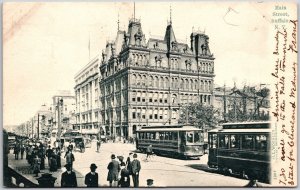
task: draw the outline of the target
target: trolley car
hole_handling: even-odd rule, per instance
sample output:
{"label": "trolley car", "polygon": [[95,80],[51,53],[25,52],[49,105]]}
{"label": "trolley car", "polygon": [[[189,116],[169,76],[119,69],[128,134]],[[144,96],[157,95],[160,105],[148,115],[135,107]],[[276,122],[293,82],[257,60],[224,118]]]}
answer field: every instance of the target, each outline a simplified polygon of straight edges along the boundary
{"label": "trolley car", "polygon": [[220,172],[225,173],[237,173],[244,177],[251,177],[267,183],[271,183],[269,178],[270,174],[270,122],[243,122],[241,123],[224,123],[222,129],[209,131],[208,134],[209,151],[208,164],[209,167],[217,167]]}
{"label": "trolley car", "polygon": [[160,155],[166,154],[166,155],[174,157],[182,157],[186,158],[191,157],[201,157],[204,153],[204,144],[203,131],[200,129],[193,126],[179,125],[173,125],[169,126],[160,126],[144,127],[137,131],[137,139],[136,148],[141,151],[145,151],[149,145],[152,145],[152,149],[155,154]]}

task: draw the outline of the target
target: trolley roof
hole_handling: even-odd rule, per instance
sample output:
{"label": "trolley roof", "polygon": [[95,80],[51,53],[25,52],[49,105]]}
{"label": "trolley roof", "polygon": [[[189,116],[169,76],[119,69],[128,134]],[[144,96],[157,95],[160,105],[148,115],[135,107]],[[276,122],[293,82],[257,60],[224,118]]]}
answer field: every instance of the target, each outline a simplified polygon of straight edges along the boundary
{"label": "trolley roof", "polygon": [[266,128],[264,129],[270,128],[271,122],[269,121],[252,121],[250,122],[241,122],[227,123],[223,123],[222,125],[223,129],[252,129],[250,128],[255,129],[259,129]]}
{"label": "trolley roof", "polygon": [[265,128],[256,129],[250,128],[252,129],[223,129],[219,130],[219,133],[270,133],[271,131],[271,129]]}
{"label": "trolley roof", "polygon": [[172,126],[158,126],[148,127],[144,127],[139,130],[136,131],[138,132],[153,132],[170,131],[202,131],[202,129],[197,128],[193,126],[189,126],[176,125]]}

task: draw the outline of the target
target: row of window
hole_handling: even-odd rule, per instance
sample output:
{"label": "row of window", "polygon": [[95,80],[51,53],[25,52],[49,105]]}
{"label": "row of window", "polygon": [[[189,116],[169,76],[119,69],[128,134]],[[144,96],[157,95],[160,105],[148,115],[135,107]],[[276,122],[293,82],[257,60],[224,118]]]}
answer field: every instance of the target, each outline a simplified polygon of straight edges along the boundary
{"label": "row of window", "polygon": [[178,136],[178,132],[175,132],[167,131],[165,132],[140,132],[138,136],[139,140],[159,140],[174,141],[178,141],[178,137],[180,138],[181,142],[192,143],[199,143],[203,141],[204,140],[203,135],[203,133],[194,131],[180,132]]}
{"label": "row of window", "polygon": [[[268,149],[269,135],[254,135],[240,134],[242,135],[236,134],[226,135],[221,134],[223,135],[219,135],[219,148],[224,149],[243,149],[248,150],[267,151]],[[218,145],[217,144],[217,138],[215,133],[214,135],[209,137],[211,142],[210,147],[215,149]]]}
{"label": "row of window", "polygon": [[174,77],[169,80],[169,77],[155,76],[151,76],[147,77],[146,75],[139,75],[133,74],[132,77],[131,83],[133,86],[150,87],[160,88],[162,89],[171,87],[172,88],[177,88],[189,90],[190,90],[212,91],[213,85],[212,81],[208,80],[188,79],[183,79],[179,80],[178,78],[174,78]]}
{"label": "row of window", "polygon": [[82,76],[75,80],[76,84],[80,83],[90,76],[94,74],[98,71],[98,64],[97,64],[93,67],[89,69],[91,70],[86,71],[86,73],[82,75]]}

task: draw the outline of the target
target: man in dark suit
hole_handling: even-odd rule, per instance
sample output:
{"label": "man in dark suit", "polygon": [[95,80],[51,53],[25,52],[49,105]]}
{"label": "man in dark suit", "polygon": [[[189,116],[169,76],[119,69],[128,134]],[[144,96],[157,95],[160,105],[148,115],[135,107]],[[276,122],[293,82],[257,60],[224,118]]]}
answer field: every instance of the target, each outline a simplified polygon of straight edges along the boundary
{"label": "man in dark suit", "polygon": [[88,187],[98,187],[98,173],[95,172],[97,167],[93,162],[90,167],[91,173],[90,171],[87,175],[86,173],[85,179],[85,183],[87,186]]}
{"label": "man in dark suit", "polygon": [[77,187],[77,181],[75,172],[72,171],[71,166],[70,164],[66,164],[65,166],[67,170],[68,171],[66,171],[62,174],[61,181],[61,187]]}
{"label": "man in dark suit", "polygon": [[132,175],[134,186],[135,187],[139,187],[139,173],[141,169],[140,161],[138,160],[137,159],[137,154],[135,154],[134,153],[133,158],[134,159],[131,164],[132,168]]}
{"label": "man in dark suit", "polygon": [[109,181],[109,183],[110,187],[114,186],[115,187],[117,186],[118,180],[118,175],[121,168],[120,167],[119,162],[114,159],[116,158],[114,154],[112,154],[111,157],[112,161],[109,164],[107,168],[109,170],[108,172],[107,181]]}

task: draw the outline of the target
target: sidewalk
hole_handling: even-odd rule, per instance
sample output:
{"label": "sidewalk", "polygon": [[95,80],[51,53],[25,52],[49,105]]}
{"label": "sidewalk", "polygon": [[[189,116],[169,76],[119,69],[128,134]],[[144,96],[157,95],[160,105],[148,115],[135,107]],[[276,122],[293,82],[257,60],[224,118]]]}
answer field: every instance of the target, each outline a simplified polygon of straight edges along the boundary
{"label": "sidewalk", "polygon": [[[19,155],[19,160],[15,160],[14,156],[15,155],[11,153],[9,154],[8,155],[8,163],[9,167],[10,167],[21,174],[29,180],[36,184],[38,184],[37,178],[41,177],[41,174],[46,173],[51,173],[53,177],[55,177],[57,178],[54,185],[56,187],[60,187],[61,185],[61,174],[67,170],[63,167],[65,164],[65,160],[62,156],[61,161],[62,168],[57,170],[56,172],[50,172],[49,169],[48,164],[48,160],[46,157],[45,162],[45,169],[43,170],[39,173],[39,177],[34,177],[35,175],[32,171],[30,167],[30,166],[25,158],[25,154],[23,160],[22,158],[21,160]],[[73,170],[76,174],[78,187],[83,187],[87,186],[84,184],[84,176],[80,173],[75,170]]]}

